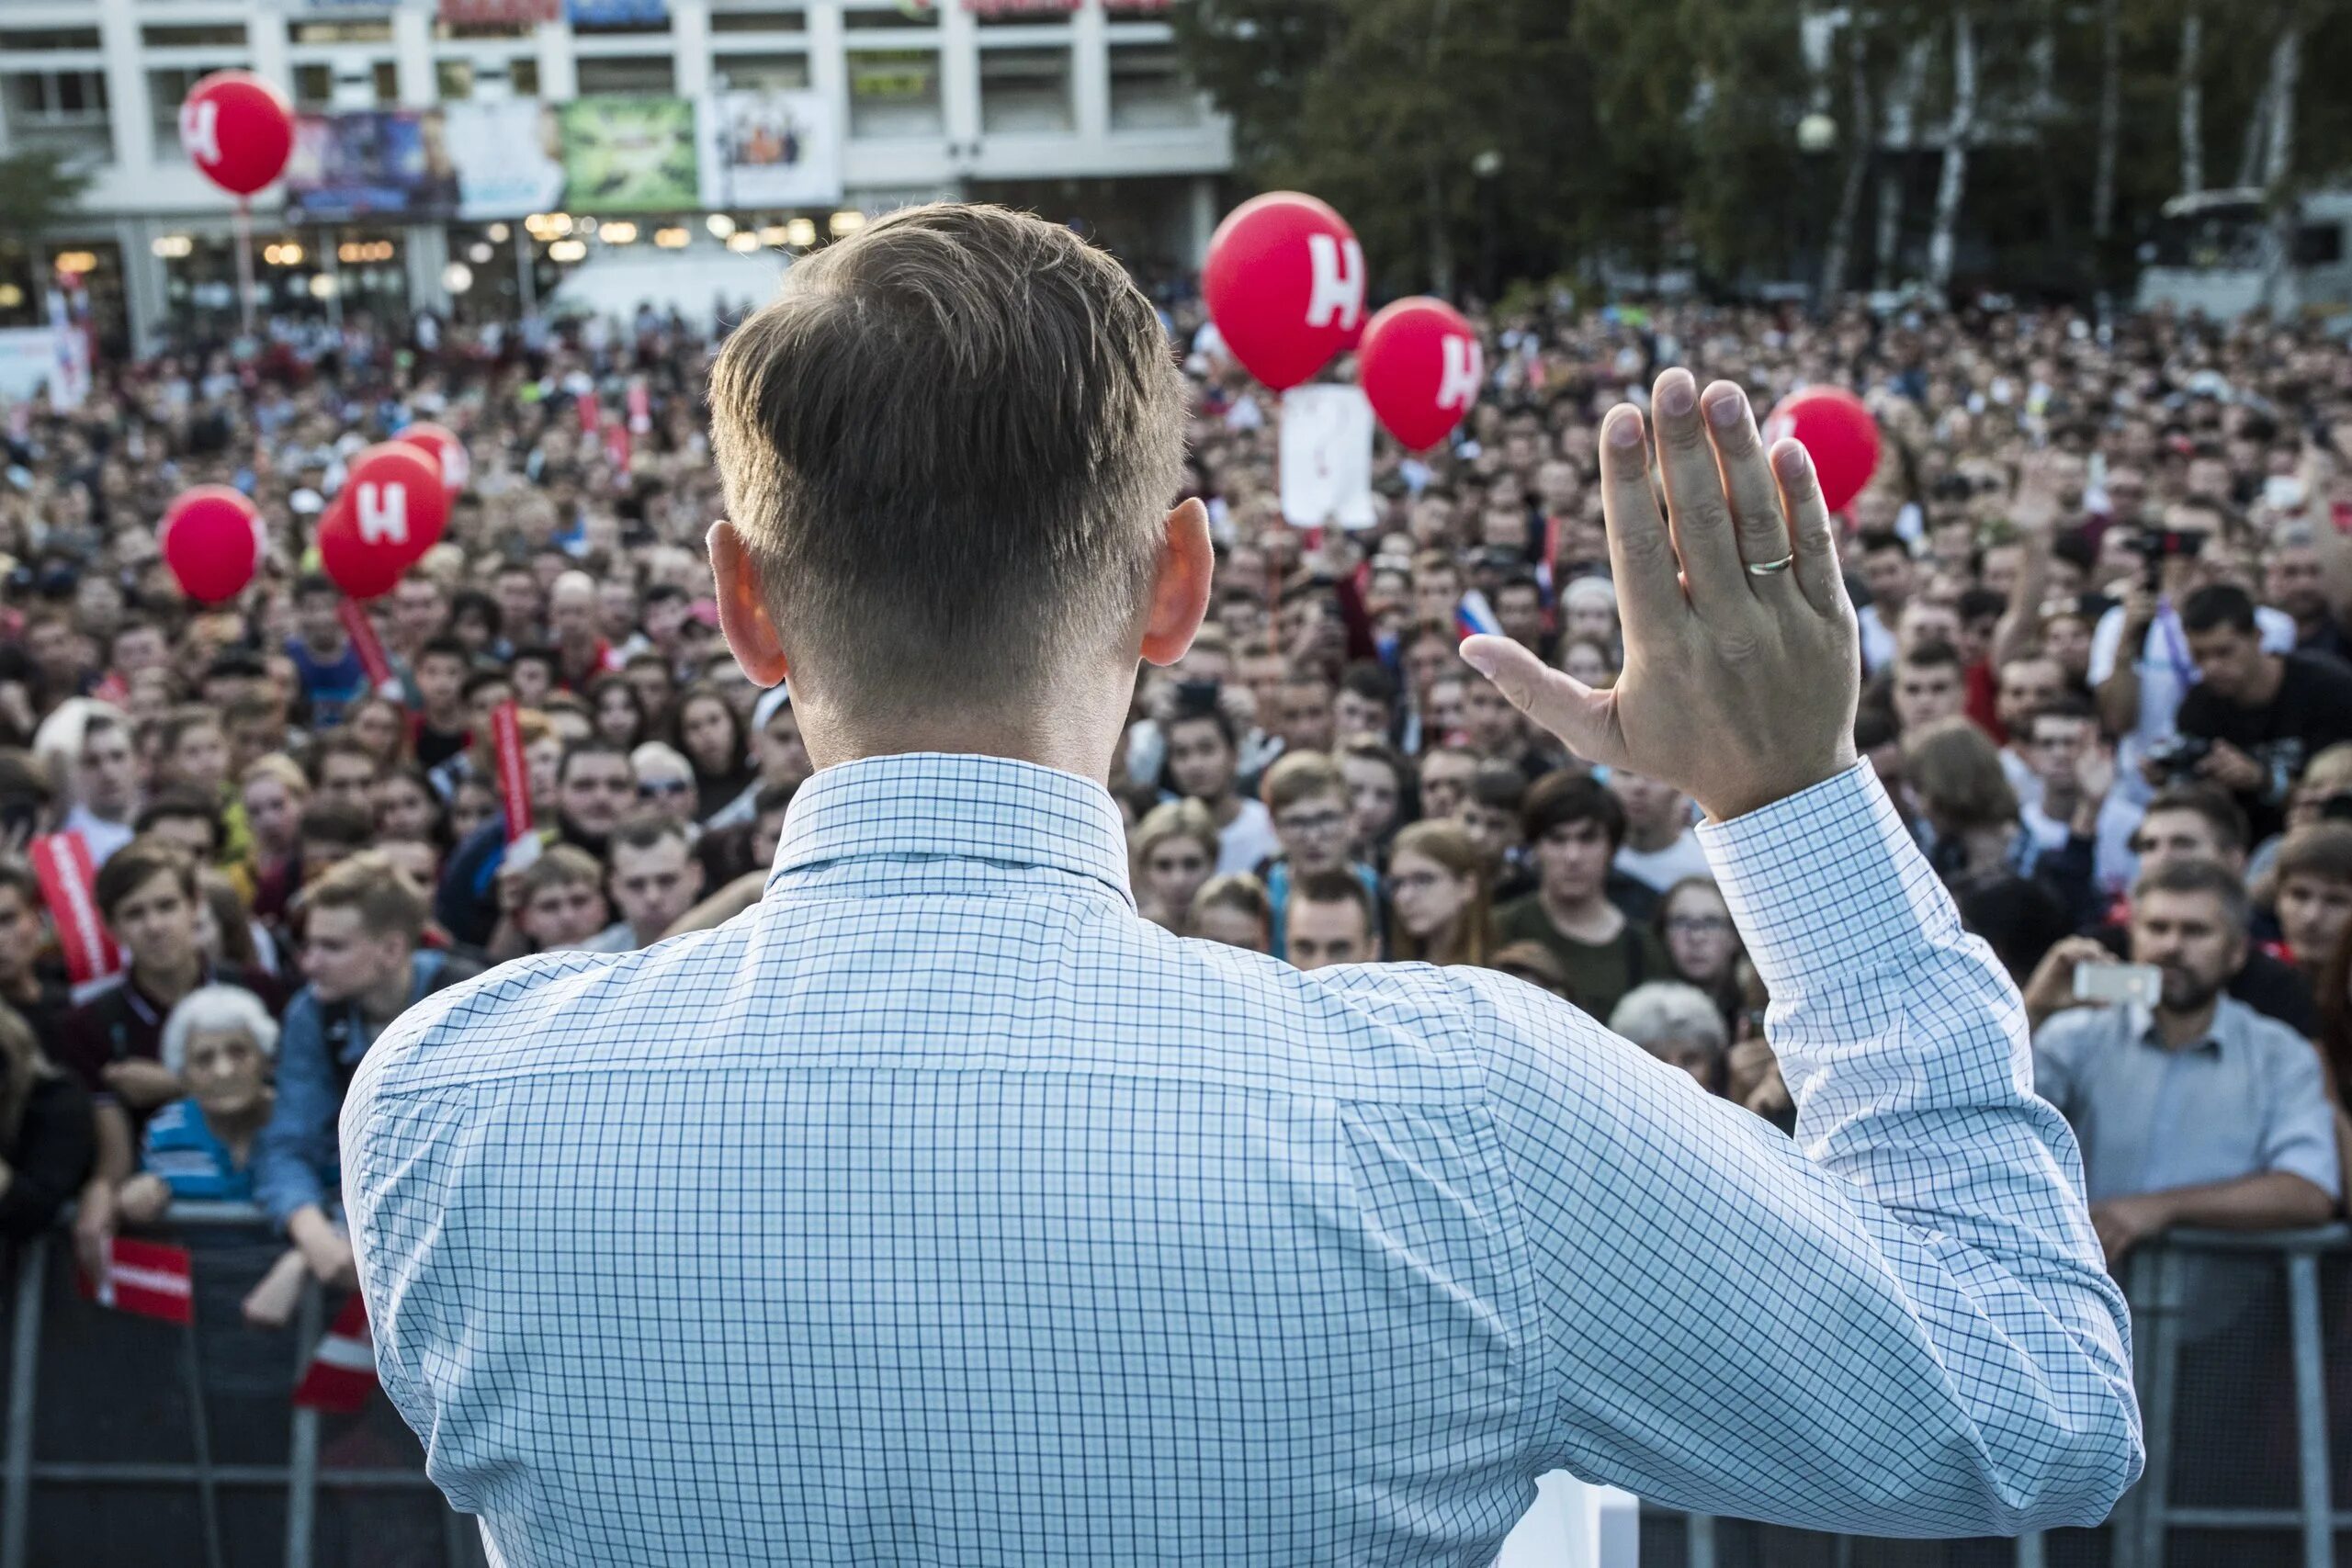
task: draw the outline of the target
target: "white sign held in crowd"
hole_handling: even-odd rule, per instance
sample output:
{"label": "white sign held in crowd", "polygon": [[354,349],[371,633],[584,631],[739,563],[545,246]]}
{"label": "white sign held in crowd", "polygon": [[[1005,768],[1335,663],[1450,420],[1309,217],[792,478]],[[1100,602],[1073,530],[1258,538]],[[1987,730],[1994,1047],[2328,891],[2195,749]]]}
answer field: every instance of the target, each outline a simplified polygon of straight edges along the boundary
{"label": "white sign held in crowd", "polygon": [[1321,384],[1297,388],[1283,394],[1279,461],[1281,505],[1285,521],[1296,527],[1314,527],[1334,523],[1351,531],[1370,528],[1378,517],[1371,485],[1374,418],[1369,401],[1357,387]]}

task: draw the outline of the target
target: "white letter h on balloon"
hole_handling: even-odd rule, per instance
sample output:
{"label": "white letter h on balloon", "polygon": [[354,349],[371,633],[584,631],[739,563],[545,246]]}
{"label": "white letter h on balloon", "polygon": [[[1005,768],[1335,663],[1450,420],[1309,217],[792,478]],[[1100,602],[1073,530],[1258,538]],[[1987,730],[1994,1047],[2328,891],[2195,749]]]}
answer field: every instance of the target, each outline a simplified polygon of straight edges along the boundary
{"label": "white letter h on balloon", "polygon": [[1340,242],[1328,233],[1311,233],[1306,236],[1312,276],[1312,286],[1305,321],[1309,327],[1336,323],[1343,330],[1354,325],[1362,314],[1364,287],[1364,269],[1361,244],[1351,237],[1344,242],[1344,254]]}
{"label": "white letter h on balloon", "polygon": [[355,519],[361,540],[372,544],[389,541],[396,546],[405,546],[408,535],[404,484],[360,484],[355,497]]}
{"label": "white letter h on balloon", "polygon": [[1472,339],[1456,334],[1447,334],[1442,340],[1442,362],[1441,382],[1435,401],[1437,407],[1467,409],[1476,401],[1482,375],[1482,355],[1478,344]]}

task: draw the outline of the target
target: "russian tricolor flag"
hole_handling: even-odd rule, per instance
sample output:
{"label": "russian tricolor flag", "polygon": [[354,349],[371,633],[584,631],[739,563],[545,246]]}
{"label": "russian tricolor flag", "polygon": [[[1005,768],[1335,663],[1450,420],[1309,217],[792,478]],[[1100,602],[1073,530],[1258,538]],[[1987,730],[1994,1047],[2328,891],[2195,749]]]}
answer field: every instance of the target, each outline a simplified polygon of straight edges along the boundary
{"label": "russian tricolor flag", "polygon": [[1489,603],[1481,591],[1474,588],[1466,592],[1458,602],[1454,615],[1459,641],[1475,635],[1502,635],[1502,628]]}

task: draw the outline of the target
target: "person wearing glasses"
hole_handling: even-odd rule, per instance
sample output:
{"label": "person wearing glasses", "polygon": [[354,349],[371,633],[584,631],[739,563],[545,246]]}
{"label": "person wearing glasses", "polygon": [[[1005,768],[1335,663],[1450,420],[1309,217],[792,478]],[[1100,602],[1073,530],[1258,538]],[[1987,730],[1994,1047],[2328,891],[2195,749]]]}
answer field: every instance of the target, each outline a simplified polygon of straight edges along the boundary
{"label": "person wearing glasses", "polygon": [[1493,944],[1491,927],[1492,858],[1460,823],[1441,819],[1411,823],[1397,834],[1390,854],[1388,878],[1393,923],[1393,955],[1399,960],[1422,960],[1440,964],[1486,964]]}
{"label": "person wearing glasses", "polygon": [[1740,1005],[1737,969],[1743,945],[1723,894],[1711,875],[1697,875],[1682,879],[1665,891],[1657,925],[1675,979],[1702,990],[1713,999],[1728,1023],[1736,1017]]}
{"label": "person wearing glasses", "polygon": [[640,807],[674,818],[692,831],[696,828],[696,781],[691,761],[676,749],[660,741],[648,741],[635,748],[628,755]]}
{"label": "person wearing glasses", "polygon": [[[1285,910],[1291,890],[1298,879],[1315,872],[1349,870],[1363,883],[1376,912],[1379,896],[1377,873],[1371,867],[1349,861],[1351,818],[1351,795],[1345,774],[1329,754],[1312,751],[1287,752],[1270,768],[1261,789],[1282,852],[1261,865],[1259,874],[1266,886],[1272,914],[1272,956],[1286,959]],[[1374,951],[1378,952],[1380,932],[1373,932]]]}

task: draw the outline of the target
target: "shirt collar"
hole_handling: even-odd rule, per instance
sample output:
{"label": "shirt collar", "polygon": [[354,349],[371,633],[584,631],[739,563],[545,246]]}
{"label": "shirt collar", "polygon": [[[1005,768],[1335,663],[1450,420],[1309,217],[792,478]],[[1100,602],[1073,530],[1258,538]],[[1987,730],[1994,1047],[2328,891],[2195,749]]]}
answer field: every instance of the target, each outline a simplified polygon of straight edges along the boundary
{"label": "shirt collar", "polygon": [[820,770],[797,790],[789,805],[769,879],[831,862],[873,857],[899,861],[931,857],[1050,868],[1095,878],[1133,906],[1124,817],[1102,784],[1063,771],[1023,761],[980,754],[913,752],[864,758]]}
{"label": "shirt collar", "polygon": [[2132,1015],[2139,1027],[2138,1037],[2142,1043],[2160,1052],[2182,1055],[2210,1052],[2219,1058],[2230,1055],[2239,1043],[2242,1032],[2241,1010],[2233,999],[2225,995],[2218,998],[2215,1012],[2201,1038],[2176,1049],[2165,1044],[2158,1030],[2153,1010],[2133,1006]]}

